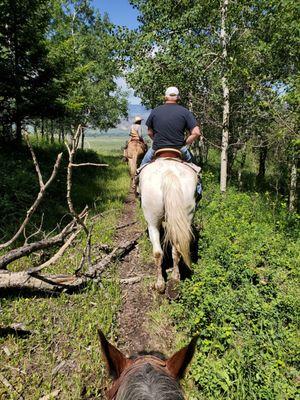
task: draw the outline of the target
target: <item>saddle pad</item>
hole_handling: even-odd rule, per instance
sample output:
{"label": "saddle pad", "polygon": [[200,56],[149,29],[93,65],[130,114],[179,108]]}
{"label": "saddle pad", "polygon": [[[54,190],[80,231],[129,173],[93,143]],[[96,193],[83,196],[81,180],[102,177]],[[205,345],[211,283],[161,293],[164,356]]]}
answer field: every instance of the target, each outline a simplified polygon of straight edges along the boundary
{"label": "saddle pad", "polygon": [[[189,163],[181,160],[177,158],[167,157],[169,158],[163,158],[166,160],[171,160],[176,161],[182,163],[190,168],[198,175],[201,171],[201,167],[193,163]],[[143,169],[150,164],[156,161],[157,160],[152,160],[151,162],[143,165],[137,169],[136,173],[136,177],[138,177],[138,176]]]}

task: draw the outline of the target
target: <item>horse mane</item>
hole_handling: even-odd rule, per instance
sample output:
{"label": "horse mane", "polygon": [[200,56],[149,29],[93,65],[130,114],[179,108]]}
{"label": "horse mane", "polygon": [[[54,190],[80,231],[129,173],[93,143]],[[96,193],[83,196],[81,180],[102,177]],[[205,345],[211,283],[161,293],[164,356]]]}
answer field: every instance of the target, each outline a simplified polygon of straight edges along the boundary
{"label": "horse mane", "polygon": [[184,400],[183,393],[177,381],[162,371],[160,371],[149,363],[146,363],[135,373],[129,376],[127,380],[123,383],[118,392],[116,400]]}

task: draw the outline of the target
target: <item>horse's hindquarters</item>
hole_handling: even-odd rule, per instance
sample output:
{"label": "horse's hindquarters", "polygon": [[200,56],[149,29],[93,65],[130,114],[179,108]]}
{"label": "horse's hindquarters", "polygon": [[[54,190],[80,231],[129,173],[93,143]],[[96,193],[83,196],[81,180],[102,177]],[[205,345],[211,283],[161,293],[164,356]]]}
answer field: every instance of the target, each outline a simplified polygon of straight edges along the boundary
{"label": "horse's hindquarters", "polygon": [[195,172],[185,165],[175,161],[159,159],[145,167],[141,172],[140,177],[140,189],[142,206],[145,218],[148,224],[149,235],[153,248],[153,254],[158,271],[158,274],[156,287],[161,291],[166,286],[162,276],[161,266],[163,253],[160,237],[160,229],[162,221],[165,220],[165,229],[164,244],[170,243],[172,247],[173,264],[174,268],[172,275],[173,280],[178,281],[180,276],[178,266],[180,255],[189,267],[190,261],[190,242],[192,237],[191,222],[195,205],[195,199],[194,197],[197,179]]}

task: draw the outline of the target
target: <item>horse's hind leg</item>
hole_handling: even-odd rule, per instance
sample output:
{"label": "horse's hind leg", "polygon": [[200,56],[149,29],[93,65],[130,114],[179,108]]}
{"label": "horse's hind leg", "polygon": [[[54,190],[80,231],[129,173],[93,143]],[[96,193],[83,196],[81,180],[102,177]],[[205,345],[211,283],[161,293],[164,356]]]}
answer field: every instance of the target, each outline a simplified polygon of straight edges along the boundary
{"label": "horse's hind leg", "polygon": [[179,285],[180,277],[179,266],[180,254],[177,250],[175,246],[173,244],[172,249],[173,269],[171,277],[167,284],[166,290],[166,294],[169,299],[172,300],[176,300],[179,296]]}
{"label": "horse's hind leg", "polygon": [[148,227],[150,239],[153,246],[153,255],[154,257],[157,270],[157,280],[155,286],[155,288],[159,291],[157,292],[163,293],[165,290],[165,282],[162,273],[162,265],[163,253],[160,242],[160,237],[159,230],[157,226],[151,225]]}
{"label": "horse's hind leg", "polygon": [[180,281],[180,275],[179,266],[180,254],[177,250],[175,246],[173,244],[172,249],[173,269],[171,278],[176,281]]}

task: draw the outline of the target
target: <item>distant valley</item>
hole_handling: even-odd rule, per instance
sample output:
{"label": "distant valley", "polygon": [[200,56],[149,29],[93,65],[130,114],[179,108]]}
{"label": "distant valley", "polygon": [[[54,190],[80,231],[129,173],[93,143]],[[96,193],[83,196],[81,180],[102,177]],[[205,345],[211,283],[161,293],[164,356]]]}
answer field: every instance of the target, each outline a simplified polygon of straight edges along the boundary
{"label": "distant valley", "polygon": [[107,131],[102,131],[91,129],[87,129],[86,133],[88,137],[89,136],[107,135],[114,136],[127,136],[129,133],[130,127],[132,124],[136,115],[143,117],[142,128],[142,133],[145,134],[146,132],[145,122],[149,115],[151,110],[147,110],[143,105],[135,104],[129,104],[128,109],[128,119],[122,119],[118,125],[114,128],[110,129]]}

